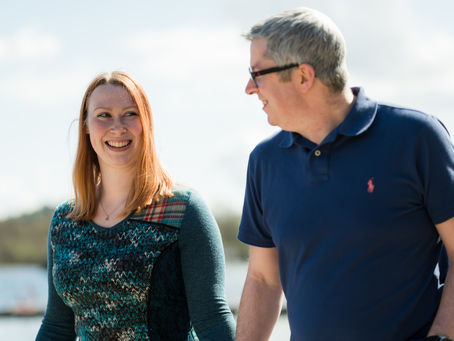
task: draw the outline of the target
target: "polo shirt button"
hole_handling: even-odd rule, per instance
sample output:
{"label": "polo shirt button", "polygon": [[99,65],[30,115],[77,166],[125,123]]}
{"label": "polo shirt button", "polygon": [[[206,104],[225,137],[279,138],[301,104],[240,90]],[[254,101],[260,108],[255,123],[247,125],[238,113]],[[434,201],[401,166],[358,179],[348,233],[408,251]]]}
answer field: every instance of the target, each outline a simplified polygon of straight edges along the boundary
{"label": "polo shirt button", "polygon": [[321,151],[317,149],[316,151],[315,149],[314,155],[318,157],[321,155]]}

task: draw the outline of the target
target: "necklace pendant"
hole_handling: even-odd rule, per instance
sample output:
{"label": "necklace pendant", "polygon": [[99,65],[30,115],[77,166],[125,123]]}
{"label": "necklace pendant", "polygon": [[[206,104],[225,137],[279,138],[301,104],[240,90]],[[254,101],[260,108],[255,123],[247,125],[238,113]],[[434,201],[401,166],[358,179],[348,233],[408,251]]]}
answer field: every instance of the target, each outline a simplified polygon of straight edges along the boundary
{"label": "necklace pendant", "polygon": [[105,218],[106,221],[109,220],[109,216],[108,214]]}

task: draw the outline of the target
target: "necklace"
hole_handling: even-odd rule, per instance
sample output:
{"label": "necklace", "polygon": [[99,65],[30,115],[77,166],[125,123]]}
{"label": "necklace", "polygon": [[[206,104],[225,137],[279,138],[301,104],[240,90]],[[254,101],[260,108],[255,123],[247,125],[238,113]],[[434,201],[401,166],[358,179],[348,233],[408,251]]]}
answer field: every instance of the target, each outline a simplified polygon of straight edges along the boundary
{"label": "necklace", "polygon": [[105,219],[107,222],[110,218],[110,215],[118,210],[121,206],[122,205],[124,204],[124,201],[121,202],[119,206],[117,206],[113,211],[112,209],[111,213],[108,213],[105,209],[103,205],[101,200],[100,199],[99,203],[106,216],[105,215]]}

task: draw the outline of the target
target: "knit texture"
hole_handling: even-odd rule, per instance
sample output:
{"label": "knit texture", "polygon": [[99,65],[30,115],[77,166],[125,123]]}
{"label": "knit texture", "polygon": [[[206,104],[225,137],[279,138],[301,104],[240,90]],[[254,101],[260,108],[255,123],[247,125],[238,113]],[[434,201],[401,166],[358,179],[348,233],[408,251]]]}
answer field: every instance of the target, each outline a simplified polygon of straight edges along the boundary
{"label": "knit texture", "polygon": [[[149,206],[127,218],[112,228],[103,228],[91,222],[75,222],[66,218],[72,207],[71,201],[61,205],[54,215],[51,232],[51,245],[54,256],[54,262],[52,272],[56,291],[66,304],[74,311],[76,331],[81,340],[149,340],[156,332],[150,323],[150,315],[159,314],[159,307],[154,311],[149,309],[150,298],[165,289],[154,288],[152,278],[157,262],[166,251],[175,248],[187,204],[188,197],[184,192]],[[181,307],[178,304],[174,306],[182,309],[185,339],[191,334],[191,326],[185,312],[185,306]],[[172,258],[163,258],[169,263],[165,272],[182,265],[174,263]],[[185,297],[181,297],[182,302],[185,303]]]}

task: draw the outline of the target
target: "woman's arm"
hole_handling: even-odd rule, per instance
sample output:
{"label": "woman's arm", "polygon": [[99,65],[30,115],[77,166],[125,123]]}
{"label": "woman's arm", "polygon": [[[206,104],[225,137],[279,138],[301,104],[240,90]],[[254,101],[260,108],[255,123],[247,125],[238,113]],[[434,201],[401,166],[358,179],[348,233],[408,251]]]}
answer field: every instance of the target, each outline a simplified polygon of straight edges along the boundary
{"label": "woman's arm", "polygon": [[[48,301],[45,315],[35,341],[74,341],[76,337],[74,326],[74,315],[72,310],[67,306],[64,303],[57,293],[54,286],[52,273],[53,261],[53,254],[51,246],[51,236],[49,230],[48,243],[48,257],[47,261],[48,281]],[[50,230],[52,227],[52,222],[51,224]]]}
{"label": "woman's arm", "polygon": [[199,340],[234,340],[235,324],[231,311],[227,304],[224,291],[225,269],[225,261],[221,237],[216,221],[203,201],[198,194],[193,192],[190,197],[181,228],[179,245],[181,254],[182,269],[190,317]]}

